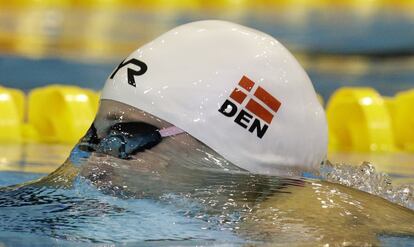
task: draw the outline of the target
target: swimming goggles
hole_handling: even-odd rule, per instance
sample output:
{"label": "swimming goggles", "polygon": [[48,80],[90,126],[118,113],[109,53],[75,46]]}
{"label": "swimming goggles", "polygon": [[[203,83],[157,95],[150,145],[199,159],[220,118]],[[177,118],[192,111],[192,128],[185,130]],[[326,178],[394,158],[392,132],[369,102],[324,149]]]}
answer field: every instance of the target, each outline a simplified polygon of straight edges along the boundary
{"label": "swimming goggles", "polygon": [[174,126],[169,127],[162,129],[160,129],[150,124],[142,122],[123,122],[121,123],[116,123],[109,128],[105,137],[101,138],[98,137],[96,128],[93,123],[79,145],[79,149],[84,151],[95,152],[106,154],[123,159],[129,159],[131,155],[150,149],[160,143],[163,138],[184,133],[184,131]]}

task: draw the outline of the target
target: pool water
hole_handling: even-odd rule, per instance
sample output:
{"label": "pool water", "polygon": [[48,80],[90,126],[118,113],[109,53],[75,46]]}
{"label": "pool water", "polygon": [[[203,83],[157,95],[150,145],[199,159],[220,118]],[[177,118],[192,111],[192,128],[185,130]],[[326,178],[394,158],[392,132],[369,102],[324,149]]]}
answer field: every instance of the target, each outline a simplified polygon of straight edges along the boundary
{"label": "pool water", "polygon": [[[330,160],[355,166],[321,166],[321,174],[307,174],[307,179],[292,179],[179,167],[165,175],[166,180],[159,180],[157,176],[137,173],[112,163],[107,165],[108,171],[128,182],[120,186],[111,183],[105,170],[98,170],[96,179],[82,175],[82,165],[66,163],[54,174],[46,176],[63,164],[72,147],[61,145],[27,144],[20,146],[0,146],[0,187],[0,246],[88,246],[92,245],[153,246],[238,246],[243,245],[300,246],[361,246],[365,245],[402,246],[414,246],[414,208],[413,204],[414,154],[368,154],[342,153],[330,155]],[[414,32],[406,32],[413,28],[412,11],[374,10],[366,14],[344,11],[312,11],[306,14],[281,8],[276,14],[273,7],[256,15],[248,14],[228,18],[272,34],[293,49],[314,83],[315,88],[326,100],[340,86],[372,86],[384,95],[391,96],[400,91],[411,89],[414,76],[413,46]],[[53,25],[44,45],[31,42],[38,32],[29,28],[31,35],[19,35],[20,44],[3,47],[22,47],[47,56],[31,58],[0,54],[0,80],[3,86],[16,87],[27,92],[34,88],[57,82],[100,90],[108,74],[125,55],[142,43],[153,38],[172,26],[200,18],[200,16],[169,16],[157,22],[152,16],[112,11],[108,13],[97,11],[71,14],[65,32]],[[19,27],[21,12],[30,18],[37,9],[27,8],[21,11],[4,11],[4,24],[7,30]],[[104,28],[93,29],[94,19],[106,19]],[[103,41],[105,52],[90,45],[91,40]],[[372,161],[377,171],[368,166],[358,167],[362,161]],[[13,187],[3,187],[43,178],[44,179]],[[77,45],[65,47],[67,40],[75,41]],[[136,23],[133,33],[127,23]],[[16,25],[9,19],[18,15]],[[6,32],[5,38],[12,37],[13,32]],[[82,18],[82,13],[86,13],[89,18]],[[66,59],[60,58],[67,53]]]}
{"label": "pool water", "polygon": [[[75,245],[93,243],[132,243],[142,245],[148,241],[148,245],[173,245],[188,245],[208,243],[214,240],[214,244],[228,243],[235,244],[243,241],[230,231],[221,229],[216,224],[188,216],[182,209],[170,204],[148,199],[122,199],[104,194],[81,178],[74,180],[72,189],[29,186],[14,190],[0,192],[0,242],[7,246],[33,246],[33,240],[41,246],[52,245]],[[0,172],[0,180],[2,186],[13,184],[42,177],[45,174],[39,174],[15,172]],[[196,210],[197,205],[188,204],[187,210]]]}
{"label": "pool water", "polygon": [[[185,167],[175,167],[165,178],[169,184],[155,179],[155,175],[134,174],[120,163],[111,167],[118,169],[111,175],[123,176],[128,183],[121,188],[111,184],[113,179],[104,184],[82,175],[83,164],[77,164],[67,161],[58,170],[47,176],[43,173],[11,171],[10,167],[33,167],[27,170],[41,170],[42,164],[25,163],[21,161],[16,166],[8,165],[9,171],[0,172],[0,186],[8,186],[36,179],[41,180],[0,189],[0,245],[9,246],[82,246],[110,244],[132,246],[233,246],[250,245],[295,246],[328,244],[359,245],[409,246],[414,244],[414,210],[397,205],[375,196],[337,184],[310,178],[299,179],[262,176],[229,171],[214,171],[203,169],[189,169]],[[371,181],[373,188],[383,180],[372,179],[382,174],[374,172],[366,177],[361,176],[361,180]],[[346,180],[346,168],[334,167],[337,175]],[[322,168],[320,176],[333,181]],[[349,187],[354,187],[362,181],[354,181]],[[45,162],[46,171],[54,166]],[[54,152],[43,154],[47,158]],[[354,174],[362,169],[355,167]],[[177,179],[171,181],[169,175]]]}

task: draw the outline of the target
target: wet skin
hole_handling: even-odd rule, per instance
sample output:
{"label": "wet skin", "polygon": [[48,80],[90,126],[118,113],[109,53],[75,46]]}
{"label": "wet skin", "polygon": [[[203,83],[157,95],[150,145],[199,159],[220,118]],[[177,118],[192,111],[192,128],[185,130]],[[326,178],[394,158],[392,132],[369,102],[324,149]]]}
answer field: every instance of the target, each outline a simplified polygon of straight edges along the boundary
{"label": "wet skin", "polygon": [[[72,179],[78,176],[85,178],[105,193],[122,198],[153,198],[167,202],[172,194],[201,204],[200,213],[223,216],[220,224],[227,225],[235,232],[248,239],[268,242],[271,245],[306,245],[325,244],[374,245],[378,244],[378,235],[385,234],[414,236],[414,211],[397,205],[375,196],[343,186],[327,182],[251,174],[230,163],[202,143],[187,134],[180,134],[175,136],[164,138],[158,145],[124,159],[97,152],[91,152],[86,158],[75,161],[76,147],[70,159],[56,171],[44,179],[30,186],[71,186]],[[99,138],[104,137],[108,128],[115,123],[137,121],[149,123],[161,129],[171,125],[144,112],[117,102],[105,100],[101,105],[100,110],[94,123]],[[231,216],[236,212],[240,214],[238,218]]]}

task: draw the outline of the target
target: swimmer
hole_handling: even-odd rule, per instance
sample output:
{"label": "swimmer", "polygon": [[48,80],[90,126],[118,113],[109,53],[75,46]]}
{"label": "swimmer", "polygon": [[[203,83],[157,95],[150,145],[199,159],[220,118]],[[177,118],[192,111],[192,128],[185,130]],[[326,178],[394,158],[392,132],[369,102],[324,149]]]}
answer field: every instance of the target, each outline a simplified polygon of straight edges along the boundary
{"label": "swimmer", "polygon": [[[100,108],[93,125],[75,148],[67,162],[53,174],[37,184],[52,184],[64,175],[67,178],[81,176],[105,193],[126,198],[154,198],[160,200],[173,196],[196,201],[201,205],[200,212],[220,216],[223,225],[230,225],[233,231],[250,240],[271,241],[284,245],[293,240],[311,245],[329,244],[338,245],[377,245],[380,234],[414,235],[414,212],[374,196],[342,186],[317,180],[304,180],[300,178],[304,171],[315,172],[326,158],[327,142],[327,127],[324,111],[318,101],[310,79],[292,55],[275,39],[261,32],[228,22],[216,21],[200,21],[181,26],[170,31],[132,53],[110,75],[102,92]],[[72,183],[66,179],[67,187]]]}
{"label": "swimmer", "polygon": [[[327,147],[327,126],[324,112],[318,101],[311,82],[304,71],[290,53],[275,39],[258,31],[227,22],[215,21],[203,21],[184,25],[170,31],[134,52],[117,67],[108,79],[103,90],[100,109],[93,125],[77,147],[82,152],[90,152],[85,166],[79,172],[104,191],[118,196],[159,198],[169,193],[189,196],[204,203],[206,212],[221,214],[238,211],[243,213],[241,223],[235,228],[240,234],[254,238],[282,240],[296,238],[316,243],[325,243],[377,244],[377,237],[382,233],[403,234],[414,234],[414,215],[412,211],[352,189],[324,182],[308,182],[298,179],[304,171],[317,171],[321,162],[325,160]],[[395,211],[395,217],[386,217]]]}
{"label": "swimmer", "polygon": [[165,137],[156,145],[151,144],[147,149],[131,153],[125,159],[125,154],[120,154],[118,145],[109,154],[99,148],[99,140],[104,140],[117,124],[134,122],[143,127],[143,123],[158,127],[142,129],[160,130],[171,128],[172,125],[150,114],[125,104],[111,100],[101,100],[101,108],[91,130],[80,143],[80,148],[85,150],[91,138],[95,140],[93,145],[97,150],[93,151],[80,170],[80,174],[104,192],[115,196],[127,198],[154,198],[171,202],[164,195],[174,194],[202,203],[204,208],[199,210],[200,216],[204,213],[219,215],[230,215],[235,212],[240,212],[242,216],[236,219],[225,217],[222,223],[234,227],[236,233],[251,240],[266,241],[290,245],[289,241],[307,242],[311,245],[328,243],[335,244],[363,245],[367,243],[375,245],[379,244],[377,237],[383,234],[414,235],[413,223],[414,213],[410,210],[391,203],[381,198],[343,186],[322,181],[306,181],[296,178],[284,178],[272,175],[253,174],[229,162],[213,150],[187,133],[182,133]]}

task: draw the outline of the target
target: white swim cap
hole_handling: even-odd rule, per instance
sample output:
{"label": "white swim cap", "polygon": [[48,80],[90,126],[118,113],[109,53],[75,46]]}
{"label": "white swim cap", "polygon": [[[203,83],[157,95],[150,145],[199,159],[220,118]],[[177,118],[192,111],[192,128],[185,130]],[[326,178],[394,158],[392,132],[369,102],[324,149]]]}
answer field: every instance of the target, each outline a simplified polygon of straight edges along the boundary
{"label": "white swim cap", "polygon": [[143,110],[184,130],[214,150],[232,163],[253,173],[275,174],[286,168],[298,167],[308,170],[318,168],[321,161],[325,158],[327,149],[327,126],[324,111],[319,102],[311,82],[306,73],[288,50],[272,37],[259,31],[229,22],[219,21],[199,21],[180,26],[164,34],[132,53],[116,68],[106,82],[101,98],[115,100]]}

